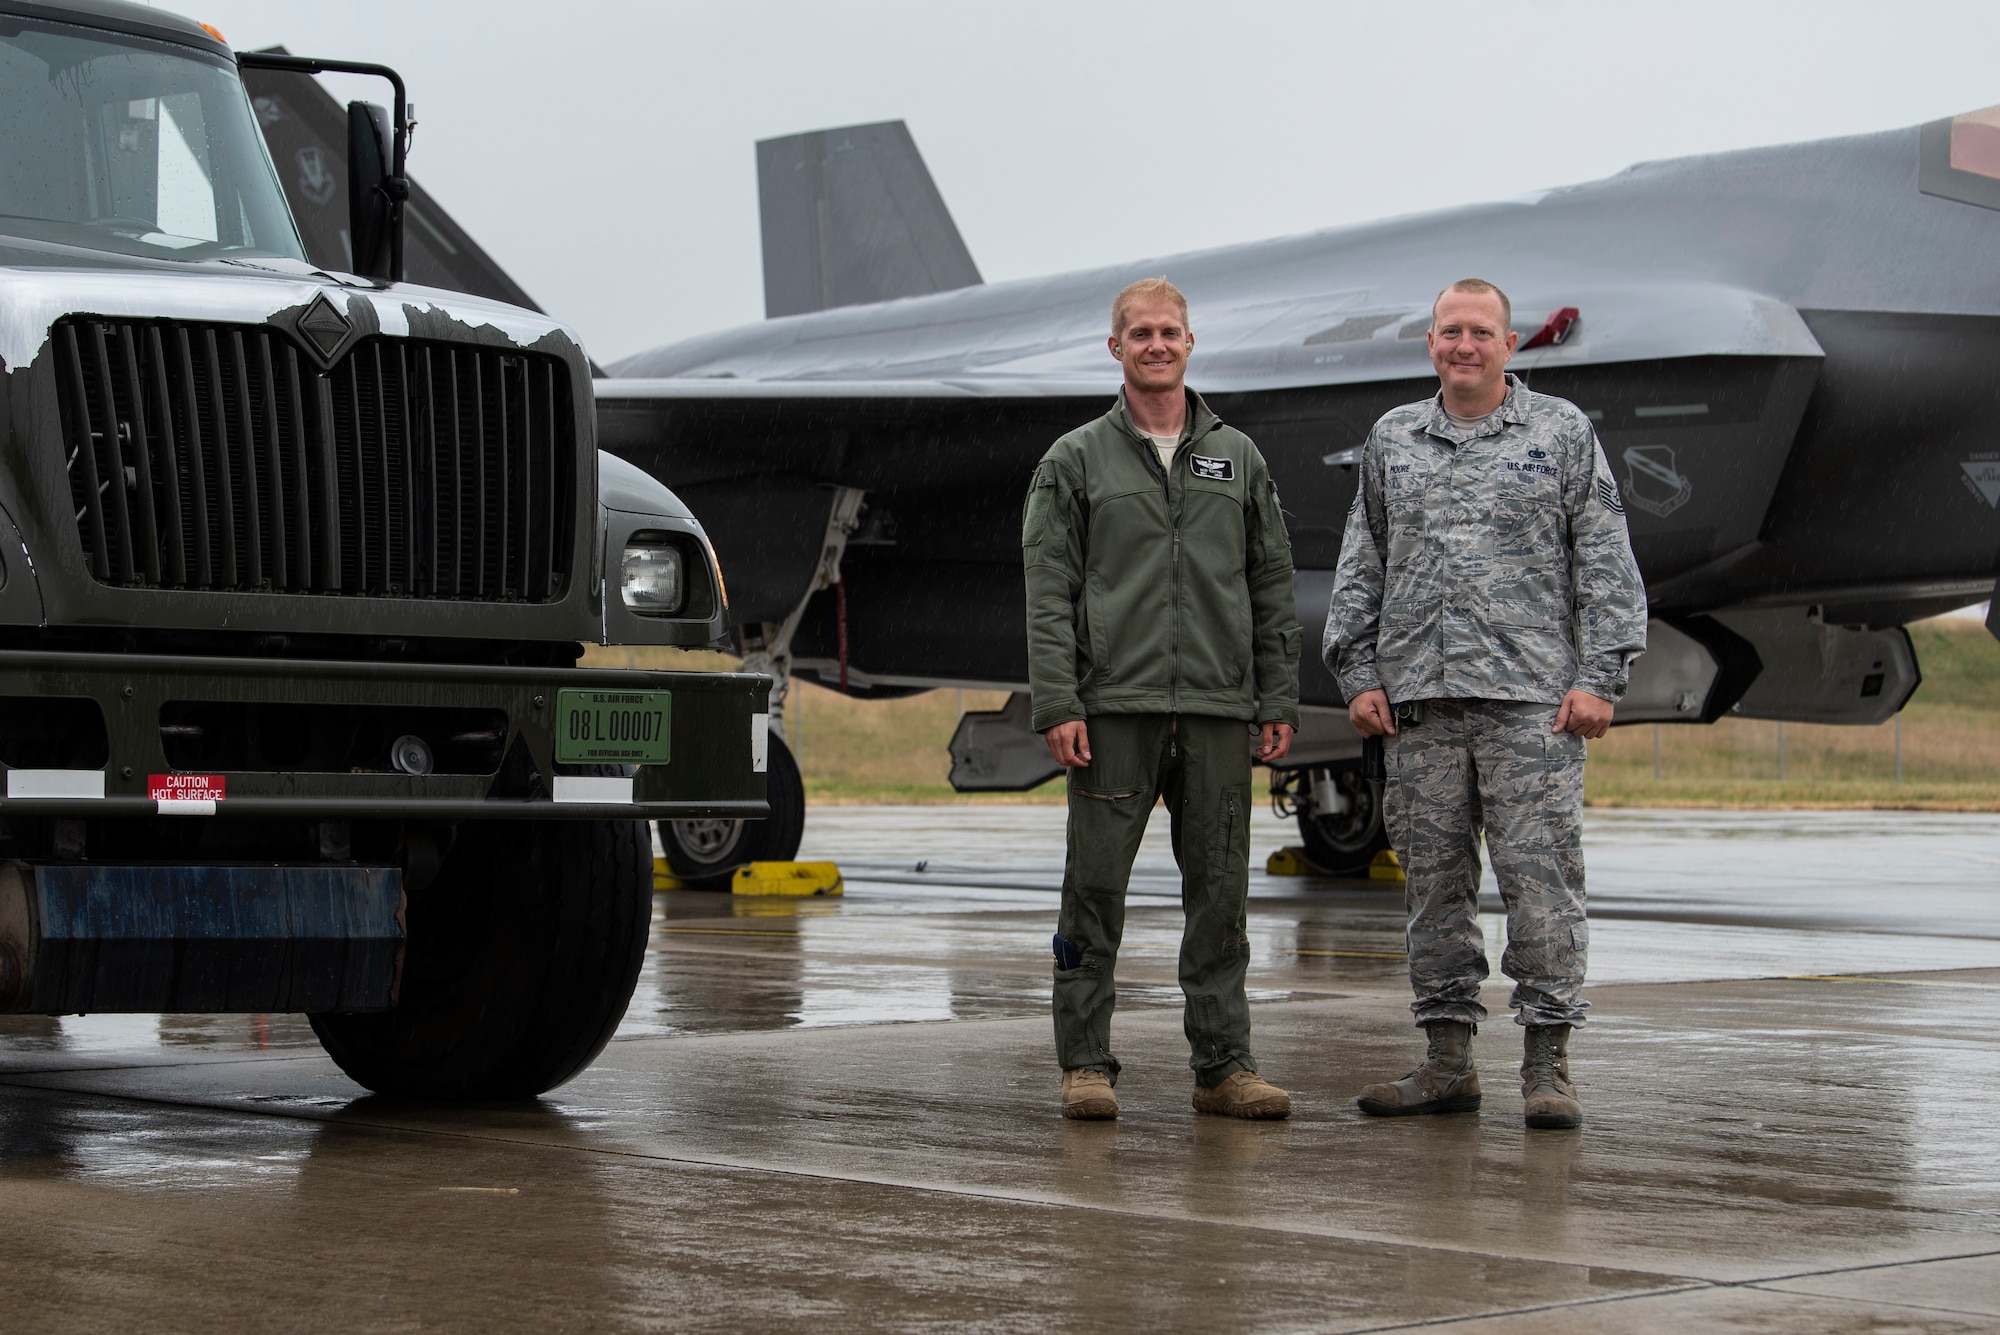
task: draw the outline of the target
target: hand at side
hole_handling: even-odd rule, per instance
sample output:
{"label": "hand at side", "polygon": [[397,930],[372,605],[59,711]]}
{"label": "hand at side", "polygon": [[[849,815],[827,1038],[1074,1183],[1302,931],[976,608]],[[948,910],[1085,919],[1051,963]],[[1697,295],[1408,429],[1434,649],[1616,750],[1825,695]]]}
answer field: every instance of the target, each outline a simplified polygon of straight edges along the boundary
{"label": "hand at side", "polygon": [[1364,737],[1396,734],[1394,718],[1386,692],[1379,688],[1358,694],[1349,704],[1349,718],[1356,730]]}
{"label": "hand at side", "polygon": [[1080,719],[1054,725],[1044,733],[1046,745],[1056,763],[1066,768],[1079,768],[1089,766],[1091,759],[1086,723]]}
{"label": "hand at side", "polygon": [[1611,702],[1579,689],[1572,689],[1565,696],[1552,726],[1552,732],[1568,732],[1586,739],[1596,739],[1604,737],[1612,721],[1615,706]]}
{"label": "hand at side", "polygon": [[1260,742],[1253,754],[1256,761],[1267,763],[1283,758],[1288,754],[1291,740],[1295,731],[1291,725],[1280,722],[1265,722],[1261,727]]}

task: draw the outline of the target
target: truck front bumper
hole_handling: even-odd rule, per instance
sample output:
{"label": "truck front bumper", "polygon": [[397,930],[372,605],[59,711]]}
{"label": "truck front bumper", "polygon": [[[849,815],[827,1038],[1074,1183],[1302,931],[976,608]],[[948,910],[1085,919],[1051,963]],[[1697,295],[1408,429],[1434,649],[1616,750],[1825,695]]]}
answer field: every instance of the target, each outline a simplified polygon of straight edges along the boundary
{"label": "truck front bumper", "polygon": [[[546,818],[671,819],[768,816],[763,767],[770,680],[751,674],[704,673],[0,651],[0,706],[16,718],[56,714],[88,722],[91,703],[102,715],[102,738],[82,767],[45,764],[22,754],[23,743],[0,738],[0,813],[93,818],[171,815],[441,820]],[[556,757],[559,691],[668,692],[669,757],[666,762],[607,767],[558,764]],[[477,752],[489,759],[457,764],[457,772],[405,773],[375,761],[335,766],[326,756],[375,756],[366,731],[421,726],[421,720],[462,718],[475,711],[486,721]],[[260,753],[288,749],[269,735],[277,718],[319,735],[330,718],[347,742],[301,762],[267,761]],[[202,727],[172,720],[199,717],[241,736],[228,767],[188,766],[185,735]],[[168,757],[171,746],[183,751],[179,767]],[[4,763],[9,746],[25,764]],[[177,796],[164,802],[155,796],[170,786]]]}

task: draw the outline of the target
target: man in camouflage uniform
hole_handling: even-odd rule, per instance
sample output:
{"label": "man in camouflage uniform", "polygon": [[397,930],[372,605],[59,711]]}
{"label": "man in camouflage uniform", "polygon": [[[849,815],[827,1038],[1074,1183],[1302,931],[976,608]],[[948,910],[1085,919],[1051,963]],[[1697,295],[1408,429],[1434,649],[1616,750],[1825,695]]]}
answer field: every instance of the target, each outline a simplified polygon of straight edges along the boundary
{"label": "man in camouflage uniform", "polygon": [[1365,1113],[1386,1116],[1475,1110],[1481,1097],[1468,1042],[1486,1013],[1477,996],[1488,969],[1476,915],[1482,829],[1509,919],[1502,969],[1516,984],[1510,1003],[1526,1031],[1522,1081],[1529,1127],[1574,1128],[1582,1119],[1568,1067],[1568,1036],[1588,1008],[1581,996],[1588,940],[1580,830],[1586,738],[1603,737],[1646,636],[1646,605],[1616,485],[1587,416],[1568,401],[1536,393],[1504,371],[1517,343],[1506,296],[1490,283],[1470,278],[1449,286],[1435,302],[1429,343],[1441,393],[1384,414],[1367,437],[1322,647],[1360,733],[1383,738],[1386,824],[1407,876],[1408,952],[1416,1021],[1429,1034],[1426,1061],[1404,1079],[1367,1086],[1357,1102]]}

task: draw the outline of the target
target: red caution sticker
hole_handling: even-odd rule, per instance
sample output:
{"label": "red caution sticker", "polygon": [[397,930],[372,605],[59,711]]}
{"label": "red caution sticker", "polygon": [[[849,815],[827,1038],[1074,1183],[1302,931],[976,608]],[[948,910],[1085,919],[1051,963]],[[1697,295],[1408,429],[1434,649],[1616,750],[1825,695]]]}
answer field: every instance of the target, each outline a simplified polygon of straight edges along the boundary
{"label": "red caution sticker", "polygon": [[182,801],[214,802],[225,799],[226,775],[171,774],[165,775],[155,774],[149,777],[149,797],[157,802]]}

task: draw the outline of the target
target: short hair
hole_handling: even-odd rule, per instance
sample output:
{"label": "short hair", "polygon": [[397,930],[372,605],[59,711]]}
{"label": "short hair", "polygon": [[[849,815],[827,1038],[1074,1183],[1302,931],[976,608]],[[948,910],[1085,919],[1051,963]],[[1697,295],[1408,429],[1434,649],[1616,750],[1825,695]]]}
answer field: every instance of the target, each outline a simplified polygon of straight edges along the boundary
{"label": "short hair", "polygon": [[1180,290],[1163,276],[1138,280],[1128,285],[1117,294],[1111,308],[1112,325],[1111,332],[1114,336],[1122,335],[1126,316],[1130,307],[1139,300],[1154,298],[1171,300],[1178,308],[1185,327],[1189,322],[1188,307],[1186,299]]}
{"label": "short hair", "polygon": [[1503,312],[1503,332],[1511,330],[1511,303],[1508,297],[1497,285],[1481,278],[1464,278],[1453,282],[1439,292],[1432,305],[1432,327],[1435,328],[1437,307],[1444,295],[1454,292],[1473,294],[1492,294],[1498,298]]}

